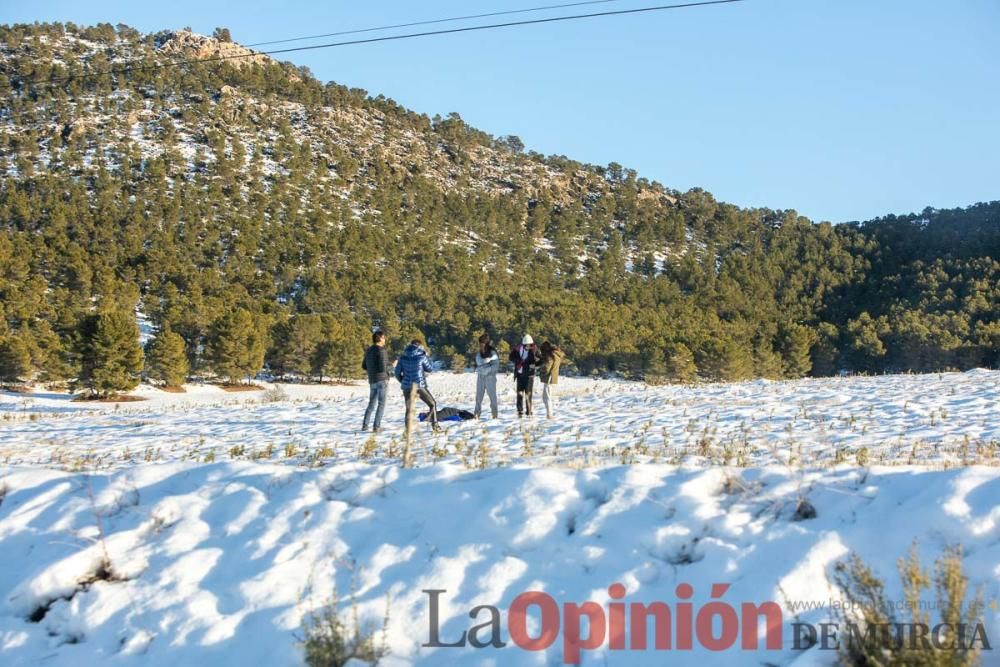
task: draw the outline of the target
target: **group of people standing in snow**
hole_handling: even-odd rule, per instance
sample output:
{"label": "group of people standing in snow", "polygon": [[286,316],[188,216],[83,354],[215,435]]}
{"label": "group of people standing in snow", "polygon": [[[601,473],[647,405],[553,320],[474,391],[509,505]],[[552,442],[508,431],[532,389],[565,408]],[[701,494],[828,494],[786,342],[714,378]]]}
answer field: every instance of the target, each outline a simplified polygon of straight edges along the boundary
{"label": "group of people standing in snow", "polygon": [[[426,376],[434,370],[429,357],[420,340],[412,340],[395,363],[391,363],[386,348],[385,332],[375,331],[361,365],[368,374],[370,389],[369,401],[364,416],[362,430],[366,431],[370,422],[375,433],[380,430],[387,396],[390,374],[400,382],[408,413],[412,399],[418,398],[427,405],[432,428],[438,430],[437,403],[429,389]],[[538,347],[530,335],[525,335],[520,343],[511,350],[508,359],[513,366],[517,397],[516,401],[518,417],[533,416],[532,402],[535,376],[543,383],[542,395],[547,418],[553,419],[560,368],[565,356],[558,346],[546,341]],[[497,379],[500,369],[500,357],[489,336],[484,334],[478,338],[479,348],[475,358],[476,382],[475,418],[481,418],[484,398],[489,397],[491,414],[494,419],[498,417]]]}
{"label": "group of people standing in snow", "polygon": [[[520,343],[510,351],[509,362],[513,365],[516,388],[516,401],[518,417],[531,416],[533,412],[534,379],[536,375],[543,384],[542,398],[546,409],[546,417],[552,419],[555,406],[555,386],[558,382],[559,373],[564,354],[559,347],[545,340],[539,348],[530,335],[525,335]],[[480,415],[484,388],[489,392],[493,417],[497,417],[496,384],[496,375],[499,365],[499,359],[488,337],[484,334],[480,339],[480,351],[476,356],[477,384],[476,416]]]}

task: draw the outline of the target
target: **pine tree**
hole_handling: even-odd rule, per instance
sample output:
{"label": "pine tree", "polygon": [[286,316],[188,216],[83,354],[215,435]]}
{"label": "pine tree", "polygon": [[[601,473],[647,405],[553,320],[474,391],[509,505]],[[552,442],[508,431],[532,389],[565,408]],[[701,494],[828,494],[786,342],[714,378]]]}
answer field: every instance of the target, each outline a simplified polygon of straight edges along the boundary
{"label": "pine tree", "polygon": [[186,353],[185,340],[179,335],[166,327],[159,332],[147,343],[146,352],[146,371],[149,378],[162,382],[168,387],[178,387],[182,385],[188,376],[189,364]]}
{"label": "pine tree", "polygon": [[500,338],[494,346],[499,357],[501,370],[507,368],[509,354],[512,348],[511,344],[504,338]]}
{"label": "pine tree", "polygon": [[779,351],[781,355],[784,375],[791,378],[799,378],[808,375],[813,366],[812,350],[818,339],[816,332],[809,327],[796,323],[785,323],[779,335]]}
{"label": "pine tree", "polygon": [[822,322],[817,327],[817,339],[811,351],[812,372],[814,376],[829,376],[838,372],[839,354],[838,344],[840,333],[836,326],[827,322]]}
{"label": "pine tree", "polygon": [[[1000,299],[1000,202],[875,219],[859,225],[814,224],[792,211],[741,208],[720,202],[702,189],[673,193],[617,164],[602,168],[522,150],[515,137],[497,140],[467,125],[457,114],[432,121],[394,103],[267,62],[252,67],[203,69],[193,80],[185,67],[157,70],[155,97],[144,97],[149,77],[74,77],[37,95],[11,87],[0,74],[0,93],[9,92],[11,130],[0,138],[0,259],[0,331],[24,336],[38,381],[80,377],[80,324],[96,303],[131,303],[140,297],[149,315],[185,338],[192,373],[200,372],[215,320],[236,304],[255,314],[254,346],[272,332],[279,344],[269,349],[268,364],[275,372],[357,374],[355,350],[367,343],[367,332],[318,337],[264,327],[263,317],[332,313],[353,331],[355,317],[389,326],[395,352],[409,339],[406,330],[421,327],[438,348],[466,349],[467,332],[482,326],[514,343],[525,330],[560,340],[580,371],[660,372],[667,362],[662,340],[683,339],[707,376],[741,377],[751,356],[750,374],[780,375],[823,375],[845,370],[932,369],[1000,364],[1000,345],[995,329]],[[0,26],[6,71],[39,70],[67,61],[71,69],[110,46],[131,61],[156,60],[155,40],[127,28],[38,25]],[[377,119],[374,140],[316,112],[322,106],[344,110],[343,118]],[[151,132],[141,146],[130,140],[127,116],[144,99]],[[486,193],[475,176],[485,158],[510,193]],[[820,335],[807,356],[805,340],[780,328],[785,321],[805,322]],[[256,104],[269,95],[306,108],[307,118],[295,120],[284,106]],[[736,341],[743,351],[704,348],[711,337]],[[236,92],[184,95],[193,85],[200,90]],[[444,144],[445,151],[411,150]],[[193,162],[182,152],[197,146]]]}
{"label": "pine tree", "polygon": [[81,323],[81,367],[80,382],[97,396],[110,396],[117,392],[132,390],[139,384],[143,361],[143,352],[138,341],[139,332],[133,313],[126,310],[111,310],[88,316]]}
{"label": "pine tree", "polygon": [[265,349],[264,338],[261,334],[252,314],[246,309],[238,307],[227,312],[213,324],[206,341],[206,354],[210,365],[216,374],[226,379],[233,384],[254,376],[262,369]]}
{"label": "pine tree", "polygon": [[852,362],[856,368],[863,370],[876,370],[879,360],[885,356],[887,351],[883,339],[890,331],[884,317],[873,318],[865,310],[857,318],[848,322],[847,326],[852,354]]}
{"label": "pine tree", "polygon": [[982,322],[977,326],[976,332],[977,342],[983,349],[983,353],[982,364],[994,367],[1000,366],[1000,321]]}
{"label": "pine tree", "polygon": [[333,375],[333,363],[336,352],[332,342],[328,340],[322,340],[314,349],[309,359],[311,374],[322,382],[325,376]]}
{"label": "pine tree", "polygon": [[313,362],[315,361],[317,348],[323,341],[323,322],[321,316],[313,314],[302,314],[291,317],[288,321],[275,326],[273,332],[274,343],[267,360],[271,371],[282,376],[291,373],[306,376],[311,374],[316,375]]}
{"label": "pine tree", "polygon": [[460,372],[465,369],[467,361],[464,355],[459,352],[454,346],[446,345],[439,350],[439,357],[449,370]]}
{"label": "pine tree", "polygon": [[784,366],[782,358],[775,350],[768,338],[761,337],[754,347],[753,354],[753,363],[751,376],[772,379],[780,379],[784,373]]}
{"label": "pine tree", "polygon": [[702,346],[697,362],[698,369],[703,372],[708,379],[715,381],[729,382],[750,378],[753,374],[753,358],[745,346],[730,339],[711,339]]}
{"label": "pine tree", "polygon": [[360,365],[364,349],[365,329],[352,321],[328,315],[323,317],[323,340],[314,355],[313,365],[318,371],[317,375],[329,375],[344,379],[359,377],[362,373]]}
{"label": "pine tree", "polygon": [[29,347],[22,336],[12,333],[8,333],[0,337],[0,384],[7,385],[14,384],[23,379],[28,379],[32,371],[32,361]]}
{"label": "pine tree", "polygon": [[695,363],[694,356],[688,347],[682,343],[671,343],[665,351],[665,374],[672,382],[683,383],[690,383],[695,381],[697,377],[697,367]]}

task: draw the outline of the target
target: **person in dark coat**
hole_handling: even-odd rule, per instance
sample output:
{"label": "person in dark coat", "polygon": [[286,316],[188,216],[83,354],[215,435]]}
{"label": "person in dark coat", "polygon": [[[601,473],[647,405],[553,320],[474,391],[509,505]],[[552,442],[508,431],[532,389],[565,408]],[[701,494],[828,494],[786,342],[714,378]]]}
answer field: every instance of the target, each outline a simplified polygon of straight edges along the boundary
{"label": "person in dark coat", "polygon": [[410,403],[412,399],[410,389],[416,387],[415,393],[428,407],[430,421],[434,430],[438,430],[436,401],[427,386],[426,375],[434,371],[429,358],[420,341],[415,338],[404,350],[397,362],[395,369],[395,377],[400,382],[406,405],[406,414],[409,414],[411,408]]}
{"label": "person in dark coat", "polygon": [[519,417],[533,415],[532,404],[534,377],[538,366],[541,360],[539,351],[530,335],[525,335],[521,343],[512,349],[509,356],[509,360],[514,366],[517,396],[517,409]]}
{"label": "person in dark coat", "polygon": [[366,432],[374,409],[373,431],[378,432],[381,427],[381,422],[386,404],[388,385],[392,368],[385,346],[386,342],[385,332],[375,331],[372,336],[372,344],[367,350],[362,362],[362,369],[367,371],[370,388],[370,393],[368,405],[364,414],[362,430]]}

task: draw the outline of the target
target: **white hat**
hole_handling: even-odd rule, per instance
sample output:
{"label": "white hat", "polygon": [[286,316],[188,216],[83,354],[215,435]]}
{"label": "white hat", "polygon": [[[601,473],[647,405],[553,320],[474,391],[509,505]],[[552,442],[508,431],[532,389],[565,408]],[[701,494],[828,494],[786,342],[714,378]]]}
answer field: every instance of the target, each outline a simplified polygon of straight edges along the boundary
{"label": "white hat", "polygon": [[533,338],[530,335],[526,334],[522,339],[522,344],[525,345],[529,345],[534,344]]}

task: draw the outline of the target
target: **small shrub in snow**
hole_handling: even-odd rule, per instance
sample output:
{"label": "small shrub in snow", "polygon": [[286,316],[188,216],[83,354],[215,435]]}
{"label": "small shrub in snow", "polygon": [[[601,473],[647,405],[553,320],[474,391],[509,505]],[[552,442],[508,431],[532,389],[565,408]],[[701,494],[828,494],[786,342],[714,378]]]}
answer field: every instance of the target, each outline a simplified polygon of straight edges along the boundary
{"label": "small shrub in snow", "polygon": [[977,463],[987,464],[994,463],[1000,450],[1000,441],[992,440],[989,442],[984,442],[977,445]]}
{"label": "small shrub in snow", "polygon": [[260,401],[263,403],[273,403],[285,401],[289,399],[288,394],[279,386],[275,385],[265,390],[261,395]]}
{"label": "small shrub in snow", "polygon": [[400,450],[399,448],[400,444],[396,438],[392,437],[389,442],[387,447],[386,456],[390,458],[397,458],[400,454]]}
{"label": "small shrub in snow", "polygon": [[523,428],[521,434],[522,434],[523,444],[521,454],[522,457],[531,458],[534,454],[532,443],[532,436],[531,432]]}
{"label": "small shrub in snow", "polygon": [[303,624],[304,636],[301,641],[303,647],[305,664],[309,667],[344,667],[352,661],[359,661],[375,666],[388,652],[385,642],[385,634],[388,621],[388,607],[381,628],[361,625],[356,602],[352,597],[350,619],[346,621],[340,613],[337,597],[335,593],[333,599],[317,611],[310,614]]}
{"label": "small shrub in snow", "polygon": [[378,448],[377,443],[377,438],[372,434],[362,445],[358,455],[361,460],[368,460],[374,457],[377,453]]}
{"label": "small shrub in snow", "polygon": [[870,460],[869,450],[868,447],[862,447],[856,451],[856,462],[858,466],[862,467],[866,467]]}
{"label": "small shrub in snow", "polygon": [[[840,641],[839,656],[842,664],[853,667],[871,666],[906,667],[917,665],[925,667],[969,667],[979,664],[979,645],[973,640],[974,629],[982,624],[984,608],[981,591],[966,603],[968,581],[963,571],[961,546],[947,547],[935,563],[933,574],[922,568],[915,542],[907,558],[900,558],[897,563],[905,604],[898,605],[886,596],[884,583],[856,553],[836,566],[834,582],[844,596],[845,602],[838,613],[842,628],[858,625],[857,641]],[[894,624],[919,625],[930,629],[931,636],[938,630],[940,641],[935,642],[925,635],[924,641],[886,641],[884,628],[900,628]],[[924,592],[932,589],[937,596],[933,604],[921,597]],[[931,616],[929,609],[937,610],[937,619]],[[895,613],[900,606],[904,608],[902,616]],[[864,631],[869,628],[877,631],[869,633]]]}
{"label": "small shrub in snow", "polygon": [[431,453],[432,458],[435,462],[443,459],[448,456],[448,450],[444,446],[437,442],[432,444]]}
{"label": "small shrub in snow", "polygon": [[491,453],[489,444],[485,439],[481,441],[477,450],[476,461],[476,467],[482,471],[490,467],[490,459]]}

